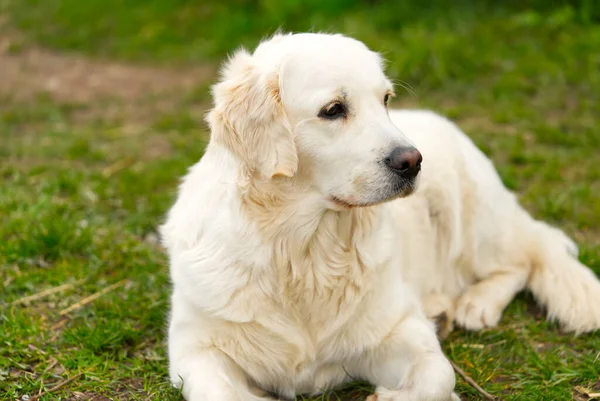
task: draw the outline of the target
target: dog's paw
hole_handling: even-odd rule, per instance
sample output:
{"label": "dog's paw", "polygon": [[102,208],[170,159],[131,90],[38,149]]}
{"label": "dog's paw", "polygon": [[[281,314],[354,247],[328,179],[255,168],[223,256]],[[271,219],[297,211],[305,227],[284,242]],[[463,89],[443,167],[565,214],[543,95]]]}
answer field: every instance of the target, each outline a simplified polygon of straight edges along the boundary
{"label": "dog's paw", "polygon": [[476,294],[470,291],[466,291],[457,301],[455,319],[457,324],[465,329],[474,331],[497,326],[502,316],[502,308],[494,302],[494,300],[489,298],[484,295]]}

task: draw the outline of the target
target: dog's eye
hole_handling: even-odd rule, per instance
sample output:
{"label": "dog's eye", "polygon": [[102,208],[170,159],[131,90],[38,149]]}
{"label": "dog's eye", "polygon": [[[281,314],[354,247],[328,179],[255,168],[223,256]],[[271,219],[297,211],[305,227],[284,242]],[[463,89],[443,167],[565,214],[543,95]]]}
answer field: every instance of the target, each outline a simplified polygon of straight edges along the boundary
{"label": "dog's eye", "polygon": [[344,105],[338,102],[330,104],[326,106],[320,111],[318,116],[322,118],[329,119],[335,119],[347,116],[346,115],[346,109]]}
{"label": "dog's eye", "polygon": [[385,94],[384,99],[384,105],[387,106],[389,101],[390,96],[389,94]]}

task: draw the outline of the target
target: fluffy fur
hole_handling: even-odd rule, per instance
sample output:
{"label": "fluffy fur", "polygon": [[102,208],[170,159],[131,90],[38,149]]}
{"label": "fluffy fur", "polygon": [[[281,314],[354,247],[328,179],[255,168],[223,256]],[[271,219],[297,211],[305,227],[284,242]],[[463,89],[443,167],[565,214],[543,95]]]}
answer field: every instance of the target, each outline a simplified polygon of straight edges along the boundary
{"label": "fluffy fur", "polygon": [[[173,291],[168,342],[171,379],[189,401],[252,401],[320,392],[359,377],[376,385],[378,401],[451,400],[455,383],[453,370],[441,351],[432,318],[442,315],[473,331],[498,324],[504,309],[518,291],[528,287],[553,317],[576,334],[600,328],[600,284],[594,274],[576,259],[576,245],[559,230],[531,218],[504,186],[490,162],[454,124],[430,111],[387,111],[383,97],[393,89],[382,71],[381,58],[358,41],[339,35],[301,34],[276,36],[262,43],[252,55],[241,49],[223,67],[221,79],[213,88],[214,107],[207,117],[212,137],[203,158],[187,173],[161,234],[170,258]],[[398,178],[382,162],[395,147],[416,146],[424,156],[423,167],[417,180]],[[318,117],[321,110],[334,102],[345,105],[346,115],[332,120]]]}

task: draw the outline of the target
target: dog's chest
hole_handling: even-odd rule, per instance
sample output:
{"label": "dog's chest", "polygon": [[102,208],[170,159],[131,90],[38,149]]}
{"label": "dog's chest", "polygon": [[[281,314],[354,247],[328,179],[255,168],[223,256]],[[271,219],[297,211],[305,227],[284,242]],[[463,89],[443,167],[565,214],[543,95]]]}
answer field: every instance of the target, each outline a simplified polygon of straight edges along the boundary
{"label": "dog's chest", "polygon": [[374,251],[361,244],[348,245],[333,241],[324,241],[313,245],[308,254],[288,260],[287,268],[283,270],[279,278],[279,286],[281,290],[282,304],[291,312],[298,316],[302,323],[316,339],[324,337],[351,318],[367,293],[372,290],[374,278],[378,269],[387,263],[386,255],[376,255]]}
{"label": "dog's chest", "polygon": [[[301,248],[290,242],[264,244],[271,250],[259,253],[273,255],[268,267],[260,269],[265,292],[248,299],[256,304],[273,306],[254,315],[260,317],[257,322],[236,326],[235,337],[227,341],[222,341],[233,331],[225,330],[219,341],[219,346],[236,359],[242,368],[265,388],[284,392],[311,391],[323,369],[339,365],[352,358],[363,343],[361,339],[369,330],[363,318],[373,308],[378,307],[369,300],[371,293],[381,290],[381,272],[389,269],[392,258],[393,247],[388,235],[384,238],[365,235],[361,238],[343,235],[339,230],[333,233],[331,229],[316,233],[309,247]],[[260,359],[247,357],[251,355],[261,355]],[[259,264],[258,258],[253,264]]]}
{"label": "dog's chest", "polygon": [[306,265],[295,266],[298,275],[283,285],[280,295],[281,309],[269,318],[278,332],[262,325],[244,327],[245,335],[237,339],[240,347],[261,347],[254,352],[244,352],[245,355],[261,355],[261,360],[245,359],[241,364],[263,388],[284,394],[291,394],[321,390],[345,377],[343,366],[357,356],[356,352],[365,344],[364,335],[373,331],[363,323],[370,320],[364,318],[374,306],[371,293],[378,289],[378,266],[366,266],[356,250],[345,256],[345,264],[332,264],[310,265],[309,260],[305,260]]}
{"label": "dog's chest", "polygon": [[[364,320],[358,316],[365,313],[362,302],[370,289],[370,279],[371,271],[363,267],[347,265],[345,269],[365,269],[359,274],[341,274],[342,266],[332,267],[330,271],[324,270],[324,266],[320,266],[317,272],[305,265],[303,279],[290,282],[282,289],[279,305],[281,309],[270,315],[259,324],[249,324],[240,327],[234,343],[228,341],[227,350],[253,379],[264,389],[288,396],[299,393],[310,393],[327,388],[345,377],[343,367],[346,361],[355,357],[356,350],[362,348],[340,337],[359,337],[349,332],[369,332],[366,328],[352,322]],[[252,355],[261,355],[260,359],[246,357]]]}

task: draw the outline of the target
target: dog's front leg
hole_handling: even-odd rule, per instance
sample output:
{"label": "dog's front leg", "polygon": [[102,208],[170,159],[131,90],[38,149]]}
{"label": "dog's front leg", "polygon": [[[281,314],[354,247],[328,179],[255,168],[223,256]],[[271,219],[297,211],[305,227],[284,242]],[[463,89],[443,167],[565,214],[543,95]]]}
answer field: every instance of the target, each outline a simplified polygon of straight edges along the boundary
{"label": "dog's front leg", "polygon": [[358,374],[376,386],[376,394],[370,397],[369,401],[441,401],[460,400],[453,392],[455,385],[455,376],[452,366],[443,354],[432,324],[424,316],[412,315],[402,320],[376,349],[369,351],[361,360]]}
{"label": "dog's front leg", "polygon": [[262,397],[257,390],[251,389],[246,376],[235,363],[219,350],[213,349],[196,350],[192,349],[188,350],[187,355],[182,354],[178,357],[171,357],[171,380],[174,386],[180,389],[186,401],[271,401],[271,399]]}
{"label": "dog's front leg", "polygon": [[260,391],[252,386],[245,372],[232,358],[215,346],[206,341],[207,335],[202,325],[193,319],[189,319],[182,304],[174,303],[170,324],[168,340],[169,356],[169,367],[171,383],[180,390],[187,401],[273,401],[269,398],[264,398]]}

